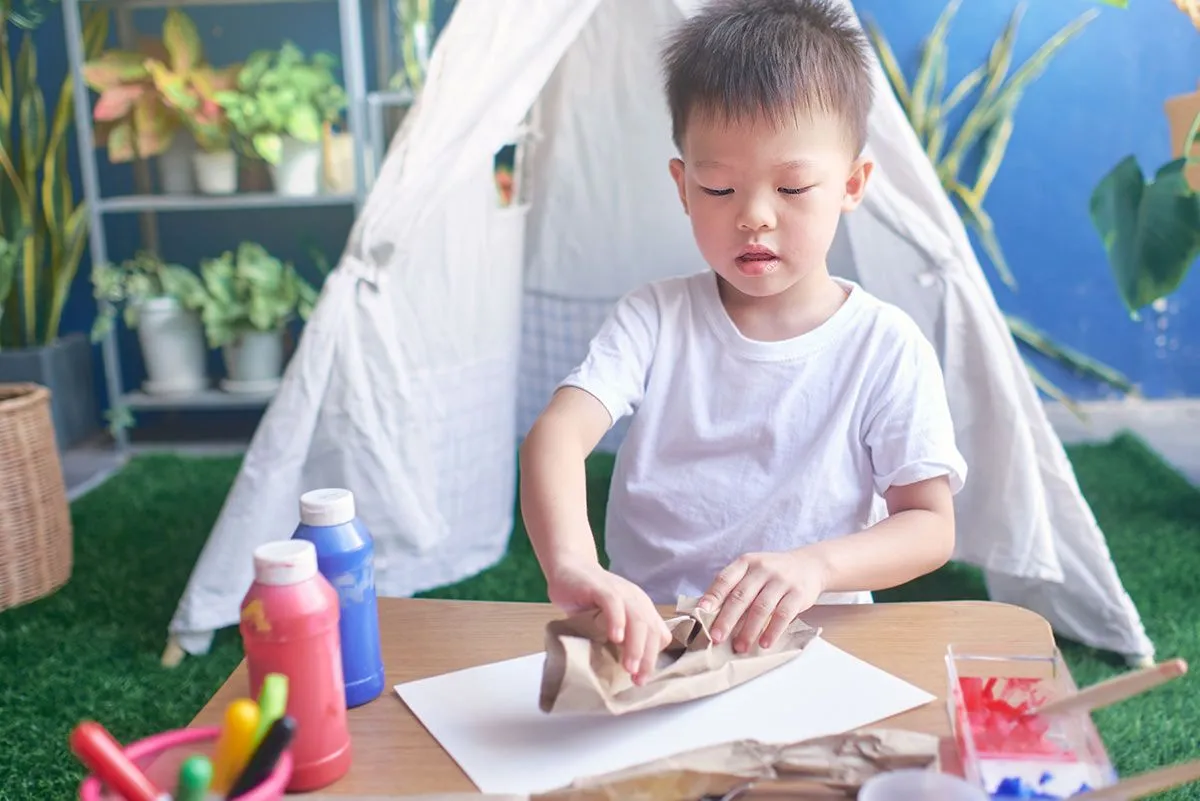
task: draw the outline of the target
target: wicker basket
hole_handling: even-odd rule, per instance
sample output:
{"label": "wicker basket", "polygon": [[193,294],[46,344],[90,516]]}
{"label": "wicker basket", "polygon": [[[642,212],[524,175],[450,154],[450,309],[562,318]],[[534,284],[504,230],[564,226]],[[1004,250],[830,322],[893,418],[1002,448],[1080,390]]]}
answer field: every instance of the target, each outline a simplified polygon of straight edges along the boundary
{"label": "wicker basket", "polygon": [[69,509],[50,411],[50,391],[36,384],[0,384],[0,611],[46,596],[61,587],[70,577],[73,564],[73,534]]}

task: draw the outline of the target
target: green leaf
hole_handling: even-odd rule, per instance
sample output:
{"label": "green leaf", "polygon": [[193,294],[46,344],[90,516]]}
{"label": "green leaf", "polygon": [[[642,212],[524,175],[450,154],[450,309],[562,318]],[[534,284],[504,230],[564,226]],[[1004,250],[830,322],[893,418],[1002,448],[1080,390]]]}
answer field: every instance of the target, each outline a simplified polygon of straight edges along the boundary
{"label": "green leaf", "polygon": [[289,119],[287,125],[287,132],[297,139],[307,142],[318,142],[321,138],[321,121],[317,109],[309,105],[304,105],[297,107]]}
{"label": "green leaf", "polygon": [[975,184],[970,191],[978,204],[981,204],[998,172],[1013,131],[1013,109],[1010,108],[1004,116],[990,129],[983,145],[983,153]]}
{"label": "green leaf", "polygon": [[3,314],[4,306],[10,294],[15,282],[17,264],[20,258],[21,248],[17,242],[11,242],[5,239],[0,239],[0,315]]}
{"label": "green leaf", "polygon": [[1131,155],[1119,162],[1099,183],[1093,192],[1090,203],[1091,218],[1103,242],[1122,300],[1133,316],[1145,306],[1175,291],[1200,253],[1200,196],[1189,187],[1184,173],[1185,159],[1176,159],[1161,167],[1152,181],[1146,181],[1135,157]]}
{"label": "green leaf", "polygon": [[1005,317],[1010,331],[1016,339],[1046,356],[1062,363],[1077,373],[1097,379],[1125,393],[1131,393],[1137,390],[1130,379],[1115,369],[1063,344],[1057,342],[1025,320],[1007,313]]}
{"label": "green leaf", "polygon": [[203,62],[203,52],[200,37],[194,22],[187,14],[177,7],[171,7],[167,12],[163,28],[163,42],[170,56],[172,71],[184,76]]}
{"label": "green leaf", "polygon": [[960,185],[954,185],[953,193],[960,201],[959,208],[965,222],[976,230],[986,254],[1004,283],[1015,291],[1017,282],[1007,263],[995,232],[993,221],[972,193]]}
{"label": "green leaf", "polygon": [[961,0],[950,0],[941,13],[925,42],[921,59],[912,89],[912,102],[909,115],[918,136],[923,137],[929,133],[936,120],[931,118],[931,108],[936,105],[936,98],[941,95],[940,89],[934,95],[934,87],[940,72],[944,79],[945,63],[947,58],[946,45],[949,24],[957,11]]}
{"label": "green leaf", "polygon": [[1080,406],[1072,400],[1069,396],[1033,365],[1026,360],[1024,361],[1027,371],[1036,387],[1050,397],[1061,403],[1079,419],[1083,421],[1087,421],[1087,416]]}
{"label": "green leaf", "polygon": [[260,156],[264,160],[271,164],[278,164],[282,156],[282,141],[280,136],[275,133],[260,133],[253,136],[253,145],[255,150]]}
{"label": "green leaf", "polygon": [[903,72],[887,39],[873,22],[867,20],[866,25],[867,33],[873,44],[878,56],[881,66],[906,114],[911,112],[911,94],[904,76]]}

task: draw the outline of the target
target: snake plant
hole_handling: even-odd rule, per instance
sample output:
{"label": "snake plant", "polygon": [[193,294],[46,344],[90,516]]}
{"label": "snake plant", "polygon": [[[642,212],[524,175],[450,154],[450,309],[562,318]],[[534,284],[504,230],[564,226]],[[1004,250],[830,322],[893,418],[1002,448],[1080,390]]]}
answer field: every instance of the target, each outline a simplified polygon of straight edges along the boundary
{"label": "snake plant", "polygon": [[[1018,284],[995,234],[994,224],[983,203],[1002,163],[1014,128],[1014,114],[1026,88],[1044,73],[1053,57],[1098,15],[1096,9],[1089,9],[1046,40],[1029,58],[1013,71],[1013,51],[1024,6],[1018,4],[984,62],[969,72],[946,93],[949,27],[961,0],[951,0],[939,16],[922,49],[918,66],[910,85],[890,45],[876,25],[865,24],[884,71],[945,191],[952,198],[965,223],[976,231],[981,246],[1003,283],[1015,290]],[[1016,340],[1084,375],[1101,381],[1123,392],[1134,392],[1133,382],[1116,370],[1074,350],[1053,342],[1048,336],[1017,316],[1005,315],[1009,330]],[[1079,415],[1079,406],[1027,359],[1028,374],[1040,389]],[[958,127],[952,132],[947,125],[952,112],[972,97],[976,98]],[[966,168],[975,153],[979,155],[975,169],[966,175]]]}
{"label": "snake plant", "polygon": [[[63,309],[86,245],[88,221],[86,205],[77,203],[67,167],[70,128],[74,121],[73,78],[69,75],[63,80],[48,125],[46,99],[38,82],[38,58],[31,32],[25,31],[14,63],[10,56],[8,23],[13,13],[13,0],[0,0],[5,23],[0,26],[0,238],[11,243],[19,238],[20,252],[0,319],[0,347],[25,348],[48,345],[57,340]],[[100,51],[108,32],[108,12],[91,8],[85,22],[84,47],[89,55]]]}

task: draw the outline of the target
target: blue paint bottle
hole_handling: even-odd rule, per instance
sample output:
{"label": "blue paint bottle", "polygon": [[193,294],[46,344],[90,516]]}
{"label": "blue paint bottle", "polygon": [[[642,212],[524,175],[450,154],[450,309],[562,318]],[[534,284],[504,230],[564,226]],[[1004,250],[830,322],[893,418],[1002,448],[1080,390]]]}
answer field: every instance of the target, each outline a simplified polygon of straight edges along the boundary
{"label": "blue paint bottle", "polygon": [[312,541],[317,551],[319,572],[336,588],[340,602],[339,628],[347,708],[352,708],[367,703],[380,695],[384,687],[384,670],[382,662],[373,562],[374,552],[373,539],[364,525],[357,519],[354,496],[349,490],[333,488],[315,490],[302,494],[300,501],[300,523],[292,538]]}

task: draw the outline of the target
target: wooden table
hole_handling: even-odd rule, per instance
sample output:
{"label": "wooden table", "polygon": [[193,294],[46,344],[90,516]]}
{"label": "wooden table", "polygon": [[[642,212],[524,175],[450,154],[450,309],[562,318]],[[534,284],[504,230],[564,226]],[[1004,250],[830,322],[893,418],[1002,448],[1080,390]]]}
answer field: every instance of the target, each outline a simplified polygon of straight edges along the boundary
{"label": "wooden table", "polygon": [[[544,624],[560,615],[551,605],[388,598],[378,601],[388,687],[379,699],[348,712],[354,747],[354,765],[343,779],[322,791],[323,796],[401,795],[476,790],[471,782],[391,689],[394,684],[542,651]],[[1056,645],[1046,620],[1023,608],[989,602],[964,601],[815,607],[802,617],[809,625],[820,626],[827,641],[937,696],[938,701],[888,719],[883,725],[907,728],[949,737],[950,730],[945,703],[947,681],[944,658],[948,644],[963,652],[988,655],[1023,654],[1051,656]],[[193,720],[193,726],[220,725],[225,707],[235,698],[248,696],[248,679],[244,661]]]}

